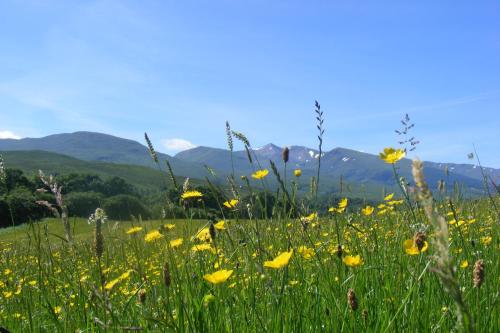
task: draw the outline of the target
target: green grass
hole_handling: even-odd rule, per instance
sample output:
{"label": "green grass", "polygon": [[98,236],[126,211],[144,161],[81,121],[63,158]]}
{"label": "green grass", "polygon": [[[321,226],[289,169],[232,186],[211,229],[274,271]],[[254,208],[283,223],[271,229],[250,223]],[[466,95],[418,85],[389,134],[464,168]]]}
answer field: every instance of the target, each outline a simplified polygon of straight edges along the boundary
{"label": "green grass", "polygon": [[[286,219],[225,221],[225,230],[219,230],[210,251],[193,252],[192,247],[203,242],[193,238],[207,222],[193,220],[126,222],[109,221],[103,225],[104,239],[104,255],[99,261],[94,254],[92,225],[81,219],[72,220],[76,242],[72,247],[63,240],[63,228],[58,220],[50,219],[35,224],[6,229],[0,232],[1,255],[0,266],[0,323],[13,332],[121,331],[125,329],[140,328],[147,331],[214,332],[429,332],[450,332],[456,327],[456,309],[436,275],[431,272],[432,256],[435,252],[431,227],[421,211],[416,211],[416,221],[405,206],[395,204],[394,211],[379,215],[381,208],[368,217],[349,207],[346,212],[333,214],[320,211],[320,218],[309,222],[306,229],[298,219]],[[498,231],[495,212],[488,200],[455,202],[459,219],[465,222],[459,226],[450,225],[450,249],[457,272],[457,279],[475,324],[476,331],[493,332],[499,327],[498,298],[499,294]],[[403,240],[412,238],[416,230],[423,226],[428,230],[429,250],[411,257],[403,249]],[[266,268],[263,264],[288,248],[294,250],[290,263],[281,269]],[[473,266],[476,259],[483,259],[486,267],[485,279],[481,288],[474,288],[472,282]],[[360,255],[364,263],[356,267],[347,266],[337,255],[338,240],[351,255]],[[203,279],[204,275],[223,268],[234,272],[227,281],[214,285]],[[170,230],[163,230],[163,238],[145,243],[145,234],[168,222],[176,226]],[[359,305],[356,311],[350,309],[347,299],[348,289],[354,290]],[[306,259],[298,250],[304,246],[314,250],[314,257]],[[132,225],[144,227],[139,233],[130,236],[125,233]],[[168,242],[181,237],[184,242],[179,248],[171,248]],[[171,285],[165,285],[164,264],[168,262]],[[110,290],[103,286],[127,272]],[[438,206],[439,211],[450,220],[448,206]],[[458,267],[465,260],[469,262],[468,268]]]}

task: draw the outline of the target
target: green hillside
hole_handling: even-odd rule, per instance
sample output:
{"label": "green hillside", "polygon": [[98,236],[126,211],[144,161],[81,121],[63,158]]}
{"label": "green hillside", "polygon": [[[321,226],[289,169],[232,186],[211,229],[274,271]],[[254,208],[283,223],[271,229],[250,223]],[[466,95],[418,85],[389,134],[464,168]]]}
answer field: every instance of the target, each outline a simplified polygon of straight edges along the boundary
{"label": "green hillside", "polygon": [[30,175],[34,175],[40,170],[47,174],[60,174],[79,173],[94,174],[106,178],[116,176],[124,179],[138,188],[143,191],[157,191],[164,187],[166,183],[170,185],[169,177],[166,174],[148,167],[141,166],[98,162],[91,162],[79,160],[68,156],[44,151],[0,151],[0,153],[3,157],[7,168],[17,168]]}

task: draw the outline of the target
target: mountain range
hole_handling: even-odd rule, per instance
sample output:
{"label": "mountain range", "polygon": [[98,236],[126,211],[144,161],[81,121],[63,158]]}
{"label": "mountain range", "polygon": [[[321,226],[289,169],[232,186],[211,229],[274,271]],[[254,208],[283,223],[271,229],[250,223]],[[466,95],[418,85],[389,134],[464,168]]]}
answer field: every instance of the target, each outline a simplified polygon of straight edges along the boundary
{"label": "mountain range", "polygon": [[[103,173],[102,169],[133,170],[135,184],[141,181],[140,170],[148,170],[147,174],[152,175],[149,170],[156,167],[152,161],[146,146],[136,141],[120,138],[106,134],[90,132],[76,132],[52,135],[40,138],[8,139],[0,139],[0,152],[12,152],[5,156],[7,165],[14,167],[20,167],[26,171],[35,170],[43,166],[48,167],[47,163],[50,159],[59,161],[50,166],[51,171],[60,172],[67,172],[71,165],[78,165],[77,169],[84,169],[87,173],[93,170],[97,173]],[[395,188],[395,184],[392,166],[385,163],[376,155],[344,148],[336,148],[321,154],[320,192],[333,193],[343,187],[355,196],[360,196],[361,192],[380,193],[382,188],[391,189]],[[159,159],[163,165],[168,160],[177,176],[201,179],[209,175],[205,165],[214,170],[220,181],[231,173],[234,167],[235,176],[251,174],[256,168],[270,168],[269,159],[276,164],[280,172],[284,173],[284,164],[282,160],[282,148],[271,143],[262,147],[252,149],[251,154],[254,165],[250,164],[246,150],[230,152],[229,150],[202,146],[180,152],[174,156],[158,153]],[[435,188],[438,181],[442,179],[450,185],[456,182],[466,187],[471,194],[481,194],[483,187],[483,176],[480,168],[472,164],[463,164],[424,162],[424,170],[426,178],[431,187]],[[289,180],[293,175],[293,169],[302,169],[302,176],[298,181],[299,187],[306,192],[311,176],[316,175],[317,161],[319,153],[316,149],[300,146],[291,146],[286,176]],[[403,159],[397,165],[399,175],[411,180],[411,160]],[[483,168],[485,175],[491,180],[498,181],[500,177],[500,169]],[[269,182],[274,184],[272,175]]]}

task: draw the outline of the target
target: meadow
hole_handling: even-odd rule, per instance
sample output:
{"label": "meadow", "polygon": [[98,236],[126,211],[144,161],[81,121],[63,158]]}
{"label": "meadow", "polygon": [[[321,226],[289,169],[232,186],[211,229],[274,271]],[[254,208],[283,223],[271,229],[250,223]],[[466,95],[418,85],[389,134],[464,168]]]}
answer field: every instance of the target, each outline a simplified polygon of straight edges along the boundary
{"label": "meadow", "polygon": [[[204,208],[204,194],[190,187],[188,179],[181,187],[169,167],[165,172],[182,193],[180,203],[185,213],[185,219],[144,221],[139,217],[130,222],[108,220],[106,212],[99,208],[87,219],[68,218],[62,195],[55,178],[41,174],[41,179],[48,192],[54,194],[58,206],[45,202],[59,217],[0,230],[0,326],[11,332],[177,331],[186,332],[496,332],[499,326],[498,206],[500,197],[486,186],[483,198],[467,200],[443,186],[439,189],[439,200],[435,200],[425,180],[422,162],[413,161],[413,182],[399,178],[397,164],[405,155],[405,149],[386,148],[379,157],[393,167],[395,181],[400,190],[395,193],[383,193],[376,204],[365,202],[360,206],[343,197],[331,202],[329,209],[318,209],[317,200],[321,161],[319,157],[317,177],[312,177],[310,193],[305,197],[297,195],[297,178],[302,176],[301,170],[294,170],[294,179],[285,179],[289,151],[283,151],[284,173],[271,160],[269,170],[252,157],[249,142],[243,134],[229,130],[228,124],[228,143],[232,152],[233,137],[243,142],[255,172],[248,175],[239,175],[246,186],[236,186],[234,174],[229,177],[226,189],[207,180],[210,189],[224,199],[217,214],[207,212],[206,219],[193,218]],[[259,190],[268,186],[268,177],[273,177],[279,185],[271,205],[269,194]],[[151,157],[158,163],[154,148],[146,136]],[[322,121],[318,112],[320,148],[321,157]]]}
{"label": "meadow", "polygon": [[[270,332],[298,332],[305,331],[394,332],[453,331],[457,325],[457,311],[453,299],[445,291],[437,275],[433,273],[435,249],[431,228],[421,210],[416,211],[417,220],[430,227],[420,251],[415,242],[416,227],[412,215],[401,200],[388,195],[375,207],[365,207],[361,210],[350,209],[348,200],[336,203],[329,212],[312,213],[297,219],[286,218],[216,221],[211,228],[207,221],[195,220],[116,222],[107,220],[102,226],[101,250],[94,226],[81,219],[72,220],[74,239],[70,245],[64,238],[64,231],[59,220],[54,219],[4,230],[1,234],[0,289],[1,293],[0,318],[2,326],[13,332],[125,331]],[[436,210],[446,217],[450,228],[449,249],[456,272],[455,277],[476,331],[493,332],[499,327],[498,304],[498,231],[493,209],[488,199],[461,203],[452,208],[446,203],[439,203]],[[477,260],[482,260],[485,268],[481,285],[477,280]]]}

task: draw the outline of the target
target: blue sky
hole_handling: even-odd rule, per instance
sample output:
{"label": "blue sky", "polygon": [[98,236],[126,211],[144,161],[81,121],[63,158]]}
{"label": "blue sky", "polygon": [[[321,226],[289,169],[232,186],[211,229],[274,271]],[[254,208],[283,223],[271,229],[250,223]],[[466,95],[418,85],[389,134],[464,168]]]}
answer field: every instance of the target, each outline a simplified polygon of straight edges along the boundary
{"label": "blue sky", "polygon": [[265,144],[317,146],[313,100],[320,101],[326,117],[324,148],[345,147],[375,153],[387,146],[396,146],[398,138],[394,132],[406,112],[416,123],[413,133],[421,142],[414,155],[426,160],[468,163],[467,155],[475,144],[483,164],[500,168],[500,3],[496,1],[232,1],[94,1],[4,0],[0,4],[0,137],[37,137],[57,133],[84,130],[103,132],[142,141],[143,132],[148,131],[158,150],[173,154],[177,150],[194,145],[225,147],[225,120],[229,121],[233,128],[246,134],[255,147]]}

